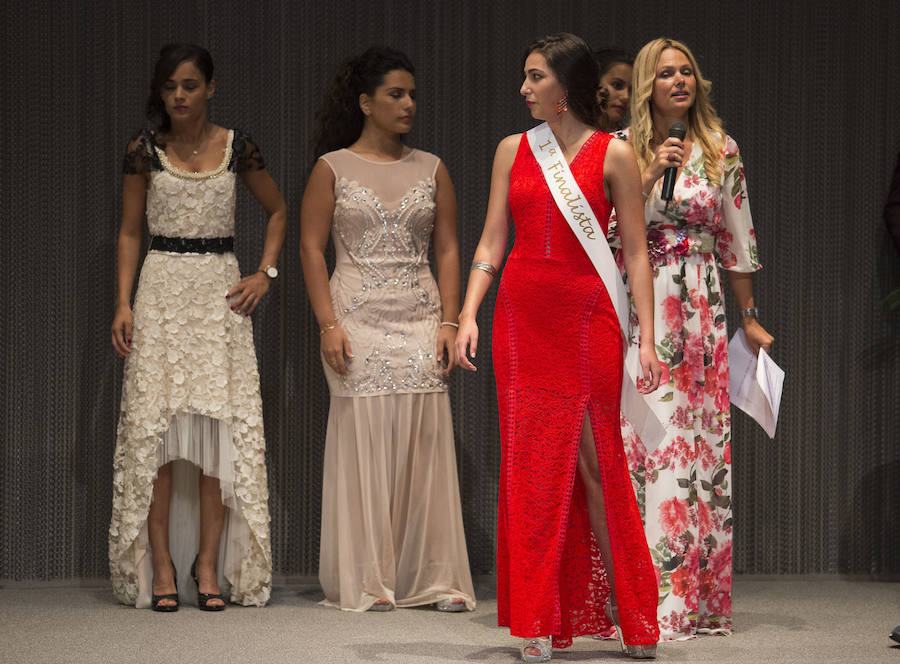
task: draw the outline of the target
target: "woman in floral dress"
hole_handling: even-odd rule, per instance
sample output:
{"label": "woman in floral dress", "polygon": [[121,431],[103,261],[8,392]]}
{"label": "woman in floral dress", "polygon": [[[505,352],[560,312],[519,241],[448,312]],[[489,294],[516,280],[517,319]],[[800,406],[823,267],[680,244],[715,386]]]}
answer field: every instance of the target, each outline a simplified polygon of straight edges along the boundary
{"label": "woman in floral dress", "polygon": [[[632,144],[641,168],[649,253],[654,275],[656,348],[664,368],[659,390],[644,397],[666,428],[666,437],[657,449],[649,451],[623,420],[625,446],[659,583],[659,621],[661,640],[687,638],[698,633],[731,632],[732,533],[730,409],[726,320],[718,266],[725,268],[742,314],[742,325],[751,349],[770,349],[773,339],[759,323],[752,292],[751,274],[760,268],[740,155],[736,143],[725,133],[709,99],[709,82],[703,79],[692,54],[684,44],[666,38],[646,43],[635,60],[632,126],[618,135]],[[673,199],[667,205],[660,197],[663,172],[672,165],[679,168]],[[688,128],[685,139],[667,138],[672,122],[680,121]]]}
{"label": "woman in floral dress", "polygon": [[[208,51],[196,45],[172,44],[162,49],[152,82],[148,110],[149,126],[130,143],[124,162],[122,223],[118,243],[118,304],[111,331],[113,348],[126,360],[114,463],[112,516],[109,533],[110,572],[115,595],[123,603],[159,611],[176,611],[187,587],[188,569],[195,583],[201,610],[223,611],[226,597],[239,604],[263,606],[270,596],[271,572],[267,479],[259,381],[250,316],[268,290],[286,232],[286,206],[254,143],[246,133],[215,125],[207,120],[207,102],[214,95],[213,64]],[[242,179],[270,216],[260,266],[242,278],[233,250],[236,177]],[[146,214],[151,240],[132,308],[130,302],[139,259],[142,219]]]}

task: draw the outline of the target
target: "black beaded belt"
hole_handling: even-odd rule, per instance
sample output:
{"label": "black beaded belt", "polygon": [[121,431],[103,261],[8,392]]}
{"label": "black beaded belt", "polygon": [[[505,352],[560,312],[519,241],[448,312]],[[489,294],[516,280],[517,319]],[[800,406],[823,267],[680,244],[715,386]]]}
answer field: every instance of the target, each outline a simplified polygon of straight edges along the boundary
{"label": "black beaded belt", "polygon": [[212,238],[188,238],[157,236],[153,236],[150,243],[149,250],[183,253],[220,253],[218,254],[233,252],[234,237]]}

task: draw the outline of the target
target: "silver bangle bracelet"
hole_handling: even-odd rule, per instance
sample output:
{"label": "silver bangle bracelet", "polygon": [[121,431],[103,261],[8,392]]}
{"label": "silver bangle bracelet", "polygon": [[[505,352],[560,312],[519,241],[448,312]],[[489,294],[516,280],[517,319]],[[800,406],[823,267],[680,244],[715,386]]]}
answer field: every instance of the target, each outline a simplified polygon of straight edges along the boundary
{"label": "silver bangle bracelet", "polygon": [[459,327],[459,323],[455,323],[450,321],[442,321],[440,326],[451,326],[458,329]]}
{"label": "silver bangle bracelet", "polygon": [[496,274],[497,271],[495,267],[489,263],[485,262],[473,262],[471,266],[471,270],[481,270],[486,272],[493,278]]}
{"label": "silver bangle bracelet", "polygon": [[749,317],[759,320],[759,313],[757,307],[752,308],[748,308],[741,311],[741,318],[743,319]]}

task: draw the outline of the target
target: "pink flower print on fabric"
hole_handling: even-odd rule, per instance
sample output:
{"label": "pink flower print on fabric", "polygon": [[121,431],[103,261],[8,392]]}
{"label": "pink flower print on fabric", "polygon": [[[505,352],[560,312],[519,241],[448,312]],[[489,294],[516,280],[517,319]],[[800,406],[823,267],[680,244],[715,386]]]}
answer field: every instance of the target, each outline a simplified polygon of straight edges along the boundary
{"label": "pink flower print on fabric", "polygon": [[679,537],[687,528],[689,523],[688,506],[687,502],[677,497],[665,501],[660,505],[659,518],[663,531],[672,537]]}
{"label": "pink flower print on fabric", "polygon": [[668,330],[672,332],[680,332],[683,325],[683,313],[682,309],[683,305],[681,298],[671,295],[664,298],[660,304],[662,312],[663,319]]}

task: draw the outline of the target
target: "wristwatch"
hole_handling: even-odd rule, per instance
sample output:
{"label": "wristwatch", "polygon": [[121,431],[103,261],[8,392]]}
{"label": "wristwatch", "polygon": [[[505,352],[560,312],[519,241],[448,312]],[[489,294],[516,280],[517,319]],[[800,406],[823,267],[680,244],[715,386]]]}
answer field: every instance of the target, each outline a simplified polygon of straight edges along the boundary
{"label": "wristwatch", "polygon": [[279,273],[277,268],[273,265],[267,265],[267,266],[259,268],[259,271],[264,272],[269,278],[273,279],[277,278]]}

